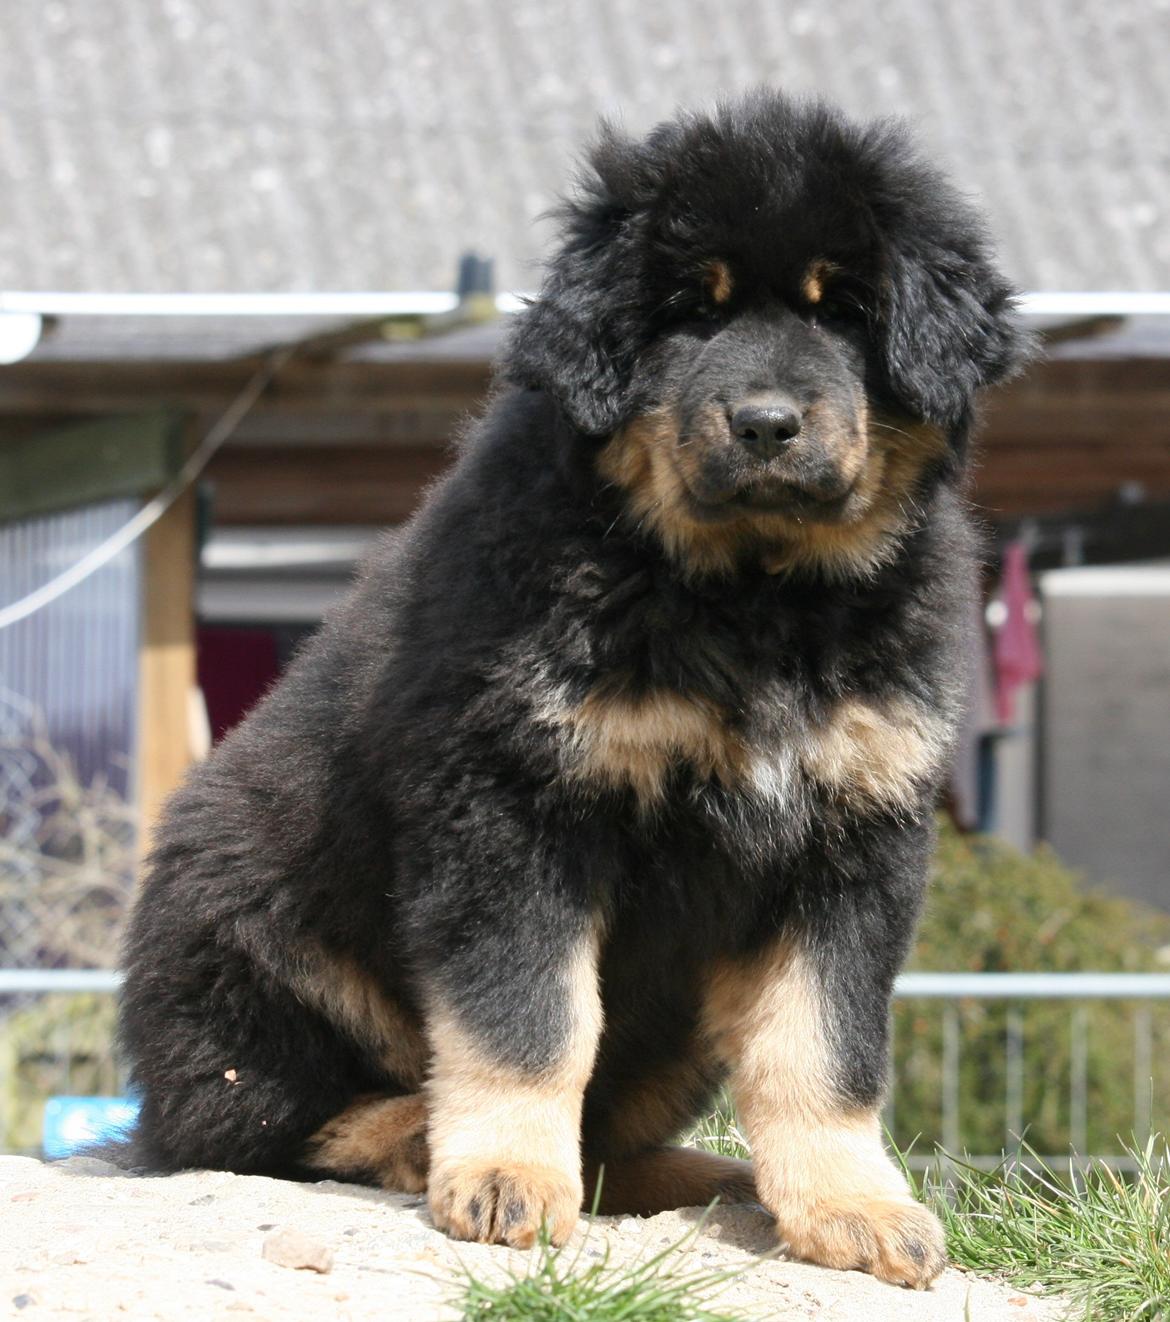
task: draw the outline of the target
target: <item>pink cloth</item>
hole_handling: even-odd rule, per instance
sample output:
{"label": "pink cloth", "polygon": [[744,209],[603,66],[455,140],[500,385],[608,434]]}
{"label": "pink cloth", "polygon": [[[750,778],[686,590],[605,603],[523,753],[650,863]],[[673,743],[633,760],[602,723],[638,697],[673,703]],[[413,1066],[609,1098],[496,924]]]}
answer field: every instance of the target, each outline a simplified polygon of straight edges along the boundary
{"label": "pink cloth", "polygon": [[1016,691],[1022,686],[1036,680],[1043,672],[1043,659],[1035,623],[1036,609],[1029,578],[1026,549],[1023,541],[1014,541],[1005,548],[1001,588],[1001,596],[1006,612],[1004,622],[997,632],[994,641],[994,658],[996,674],[996,713],[1001,724],[1010,724],[1014,718]]}

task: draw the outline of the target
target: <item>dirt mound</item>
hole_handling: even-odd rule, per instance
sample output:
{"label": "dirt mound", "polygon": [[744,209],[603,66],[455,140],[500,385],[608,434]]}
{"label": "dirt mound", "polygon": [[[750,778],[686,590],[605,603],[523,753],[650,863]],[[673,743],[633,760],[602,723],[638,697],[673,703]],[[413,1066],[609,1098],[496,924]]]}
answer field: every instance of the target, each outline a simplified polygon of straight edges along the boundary
{"label": "dirt mound", "polygon": [[[452,1243],[431,1227],[423,1197],[390,1194],[330,1181],[302,1184],[215,1172],[191,1172],[164,1178],[130,1178],[112,1166],[84,1157],[50,1165],[26,1158],[0,1157],[0,1310],[28,1319],[231,1319],[389,1319],[430,1322],[460,1317],[454,1304],[463,1272],[490,1281],[529,1271],[535,1255],[496,1247]],[[678,1270],[691,1272],[747,1268],[718,1295],[718,1306],[767,1319],[830,1318],[838,1322],[937,1322],[941,1319],[1056,1319],[1063,1311],[1057,1303],[950,1270],[927,1294],[900,1291],[861,1274],[836,1272],[762,1256],[773,1247],[770,1220],[756,1207],[716,1208],[679,1257]],[[694,1232],[702,1212],[686,1210],[647,1218],[582,1218],[570,1253],[580,1248],[581,1262],[597,1261],[607,1251],[612,1265],[644,1259]]]}

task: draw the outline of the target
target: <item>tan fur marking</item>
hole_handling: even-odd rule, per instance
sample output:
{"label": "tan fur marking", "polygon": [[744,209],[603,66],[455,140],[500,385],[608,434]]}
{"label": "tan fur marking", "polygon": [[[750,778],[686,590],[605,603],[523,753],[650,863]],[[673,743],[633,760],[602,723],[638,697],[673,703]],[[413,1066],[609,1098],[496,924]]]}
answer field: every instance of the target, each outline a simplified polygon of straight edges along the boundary
{"label": "tan fur marking", "polygon": [[[627,493],[629,519],[652,529],[681,569],[697,576],[729,575],[746,555],[757,558],[771,574],[814,565],[833,577],[868,576],[894,553],[898,538],[912,526],[916,514],[912,493],[926,466],[944,454],[947,442],[940,430],[925,424],[897,422],[861,411],[857,432],[830,437],[841,456],[842,468],[854,482],[848,512],[836,522],[823,522],[778,512],[749,512],[718,521],[703,521],[692,513],[685,476],[696,473],[703,454],[701,442],[692,437],[680,445],[678,421],[666,406],[637,419],[616,433],[598,455],[598,474]],[[718,437],[727,425],[715,409],[698,419],[699,432]]]}
{"label": "tan fur marking", "polygon": [[722,962],[712,973],[707,1000],[707,1022],[714,1041],[732,1063],[732,1093],[749,1139],[761,1202],[776,1216],[780,1237],[791,1254],[839,1269],[866,1269],[884,1280],[924,1288],[943,1268],[945,1260],[941,1230],[933,1216],[913,1200],[903,1177],[883,1149],[877,1111],[853,1108],[842,1102],[834,1085],[831,1042],[816,977],[807,955],[794,943],[780,943],[754,959]]}
{"label": "tan fur marking", "polygon": [[566,974],[573,1027],[562,1058],[540,1076],[526,1075],[489,1058],[448,1011],[437,1005],[428,1018],[434,1049],[434,1063],[428,1086],[431,1155],[430,1204],[434,1223],[456,1238],[505,1243],[522,1249],[534,1243],[543,1218],[555,1243],[563,1243],[576,1224],[582,1200],[580,1136],[583,1093],[591,1073],[603,1021],[597,973],[598,937],[592,933],[575,951]]}
{"label": "tan fur marking", "polygon": [[361,1098],[332,1119],[309,1139],[306,1161],[311,1167],[345,1178],[373,1175],[383,1188],[416,1194],[426,1189],[429,1160],[427,1140],[427,1114],[425,1102],[420,1094],[394,1098],[372,1097]]}
{"label": "tan fur marking", "polygon": [[750,1162],[724,1157],[697,1149],[678,1147],[665,1147],[588,1166],[585,1180],[585,1206],[592,1209],[599,1177],[602,1183],[598,1210],[601,1215],[651,1215],[684,1207],[706,1207],[717,1197],[723,1205],[757,1201],[757,1196]]}
{"label": "tan fur marking", "polygon": [[716,259],[710,262],[705,270],[703,283],[705,291],[715,304],[720,305],[727,303],[730,299],[734,290],[734,282],[729,265],[725,261]]}
{"label": "tan fur marking", "polygon": [[426,1072],[429,1054],[421,1022],[383,992],[376,982],[351,959],[319,948],[302,953],[293,989],[298,998],[317,1009],[367,1048],[380,1062],[387,1074],[405,1088],[414,1090],[421,1087]]}
{"label": "tan fur marking", "polygon": [[841,268],[836,264],[825,259],[817,259],[810,264],[802,281],[801,292],[807,303],[814,305],[820,303],[823,298],[827,281],[831,276],[840,272]]}
{"label": "tan fur marking", "polygon": [[664,780],[672,765],[689,762],[702,777],[716,777],[730,785],[738,776],[744,760],[743,749],[725,723],[716,706],[705,700],[658,688],[633,699],[601,687],[591,692],[577,708],[564,710],[558,718],[570,731],[574,749],[570,773],[610,788],[632,787],[643,804],[652,805],[662,799]]}
{"label": "tan fur marking", "polygon": [[936,771],[947,747],[947,731],[940,718],[904,699],[891,699],[879,705],[851,697],[838,703],[824,726],[811,728],[801,747],[801,763],[809,777],[835,792],[844,803],[863,810],[874,805],[909,810],[915,805],[919,785]]}

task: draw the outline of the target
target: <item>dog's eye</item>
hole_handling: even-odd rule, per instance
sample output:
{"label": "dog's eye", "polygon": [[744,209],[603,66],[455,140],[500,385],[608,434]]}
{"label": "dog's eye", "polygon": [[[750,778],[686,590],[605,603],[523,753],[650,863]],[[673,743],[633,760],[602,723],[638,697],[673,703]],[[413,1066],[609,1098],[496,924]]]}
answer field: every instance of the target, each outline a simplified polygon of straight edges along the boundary
{"label": "dog's eye", "polygon": [[847,319],[855,314],[849,304],[841,298],[827,297],[816,307],[816,314],[821,320],[832,321]]}
{"label": "dog's eye", "polygon": [[722,326],[722,318],[718,312],[708,307],[699,307],[687,318],[683,328],[688,332],[698,336],[709,337],[715,334]]}
{"label": "dog's eye", "polygon": [[864,322],[865,314],[862,306],[847,296],[835,297],[830,295],[825,297],[807,311],[810,325],[828,328],[854,326]]}

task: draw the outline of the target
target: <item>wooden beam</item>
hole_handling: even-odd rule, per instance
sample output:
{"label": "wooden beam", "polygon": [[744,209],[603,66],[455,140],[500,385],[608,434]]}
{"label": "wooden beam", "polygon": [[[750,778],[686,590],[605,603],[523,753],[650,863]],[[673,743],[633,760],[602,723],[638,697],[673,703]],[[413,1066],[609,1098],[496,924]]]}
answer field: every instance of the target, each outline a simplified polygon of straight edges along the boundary
{"label": "wooden beam", "polygon": [[[209,362],[25,362],[0,368],[0,414],[39,412],[89,415],[140,410],[144,404],[174,404],[207,414],[219,411],[231,401],[255,374],[256,359]],[[257,404],[253,415],[305,412],[327,416],[335,412],[418,410],[436,412],[464,409],[485,393],[490,381],[490,367],[481,361],[346,361],[293,359]]]}
{"label": "wooden beam", "polygon": [[145,535],[143,546],[143,588],[139,666],[138,746],[137,767],[141,839],[145,847],[165,797],[177,786],[193,757],[192,714],[196,691],[195,636],[196,503],[193,490],[186,492]]}
{"label": "wooden beam", "polygon": [[418,504],[424,489],[453,461],[452,449],[433,446],[271,448],[252,447],[223,449],[206,471],[212,490],[212,506],[216,524],[390,524],[406,519]]}
{"label": "wooden beam", "polygon": [[0,522],[140,493],[166,484],[182,463],[183,416],[174,410],[153,411],[16,435],[0,446]]}

